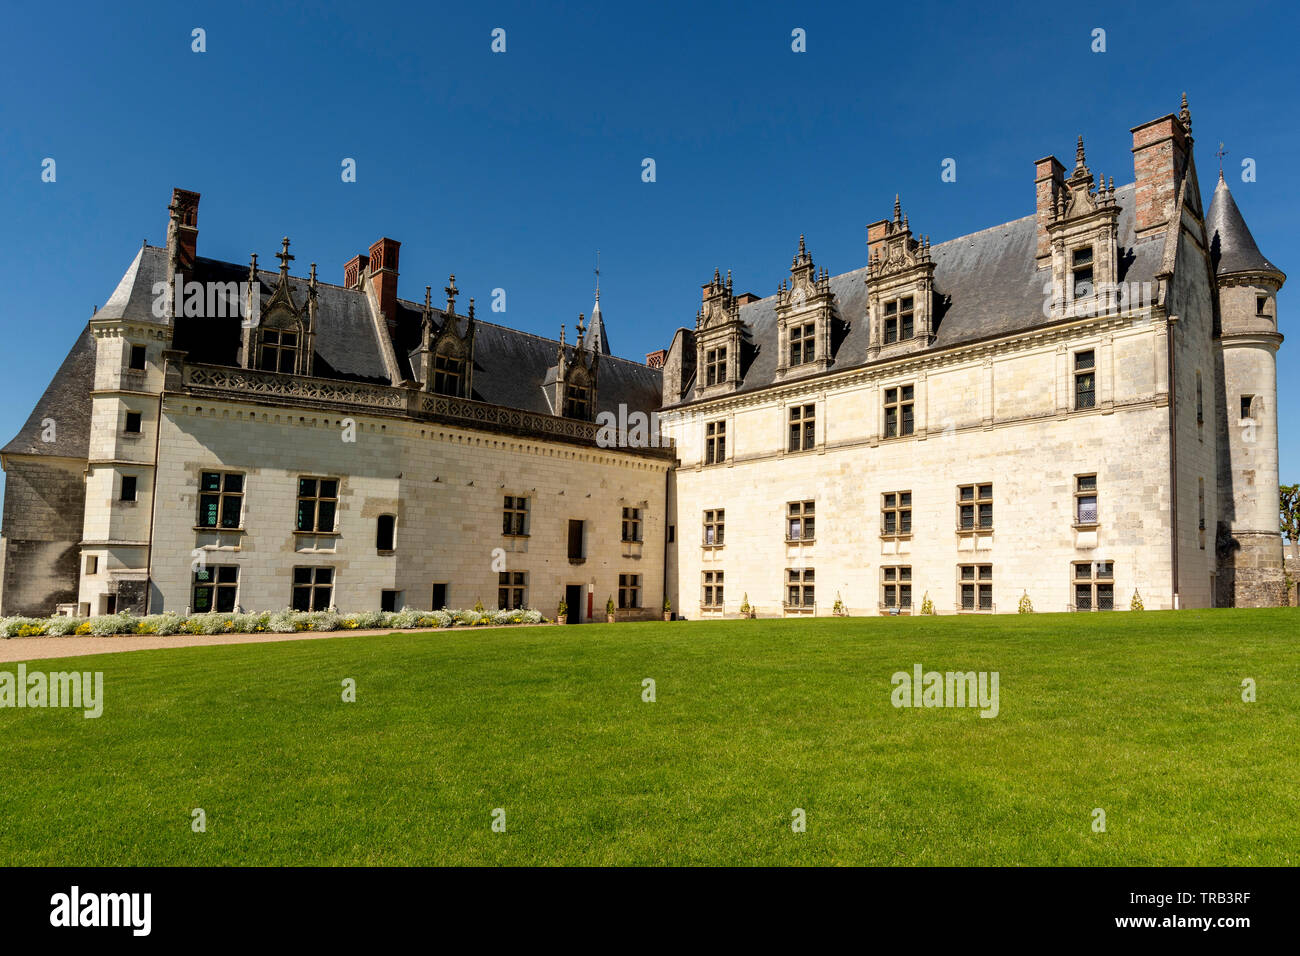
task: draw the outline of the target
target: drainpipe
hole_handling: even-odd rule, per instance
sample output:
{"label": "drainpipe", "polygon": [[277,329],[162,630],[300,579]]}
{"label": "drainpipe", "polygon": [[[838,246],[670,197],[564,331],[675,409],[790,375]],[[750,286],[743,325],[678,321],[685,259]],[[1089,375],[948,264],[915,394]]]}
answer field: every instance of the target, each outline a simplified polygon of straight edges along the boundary
{"label": "drainpipe", "polygon": [[1176,362],[1175,333],[1178,327],[1178,316],[1169,315],[1167,319],[1168,327],[1167,341],[1169,378],[1169,424],[1170,434],[1171,542],[1172,596],[1173,610],[1180,610],[1178,515],[1178,474],[1177,467]]}

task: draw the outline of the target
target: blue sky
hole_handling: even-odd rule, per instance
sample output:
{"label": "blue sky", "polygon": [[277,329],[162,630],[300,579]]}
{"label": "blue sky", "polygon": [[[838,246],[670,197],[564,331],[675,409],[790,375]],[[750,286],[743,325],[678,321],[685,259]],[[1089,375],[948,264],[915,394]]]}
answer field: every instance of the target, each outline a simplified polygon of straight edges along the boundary
{"label": "blue sky", "polygon": [[[323,279],[340,283],[343,263],[385,234],[402,242],[400,295],[415,300],[454,271],[463,297],[486,304],[494,287],[507,289],[507,312],[488,318],[551,337],[591,307],[595,251],[601,250],[602,307],[614,352],[636,358],[668,344],[676,327],[692,324],[701,287],[716,267],[733,269],[737,290],[774,293],[802,232],[817,263],[836,274],[865,264],[865,223],[889,216],[898,191],[914,228],[938,242],[1033,212],[1033,160],[1052,152],[1068,164],[1082,132],[1093,171],[1132,181],[1130,127],[1172,111],[1188,92],[1205,203],[1215,184],[1220,139],[1233,192],[1264,254],[1292,275],[1300,273],[1300,237],[1293,225],[1297,152],[1295,15],[1283,4],[894,5],[793,4],[319,4],[24,5],[10,9],[0,43],[0,257],[8,363],[1,381],[0,443],[17,431],[96,304],[105,302],[144,238],[162,244],[171,187],[201,191],[199,248],[202,255],[245,263],[253,251],[272,266],[281,235],[292,237],[298,275],[314,260]],[[1283,482],[1300,481],[1300,335],[1283,346],[1279,367]],[[1278,307],[1284,333],[1297,310],[1297,278],[1282,290]],[[357,183],[340,181],[343,158],[357,160]],[[57,160],[57,183],[40,181],[44,157]],[[1240,182],[1240,160],[1256,161],[1257,182]],[[506,30],[506,53],[491,53],[491,30]],[[793,29],[806,30],[807,53],[791,52]],[[207,52],[191,52],[193,28],[205,29]],[[957,181],[941,182],[941,162],[956,159]],[[1092,53],[1092,30],[1106,30],[1106,53]],[[645,157],[655,159],[657,182],[641,182]]]}

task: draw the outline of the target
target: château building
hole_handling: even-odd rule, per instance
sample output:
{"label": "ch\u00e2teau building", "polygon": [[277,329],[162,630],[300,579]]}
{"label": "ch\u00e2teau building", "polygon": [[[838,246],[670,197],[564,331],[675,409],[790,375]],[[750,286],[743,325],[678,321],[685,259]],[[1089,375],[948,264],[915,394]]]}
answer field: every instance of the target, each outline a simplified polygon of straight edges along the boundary
{"label": "ch\u00e2teau building", "polygon": [[[22,430],[0,453],[6,473],[0,613],[28,614],[220,609],[532,606],[551,614],[563,599],[572,621],[601,617],[608,598],[622,619],[658,617],[665,599],[684,617],[907,613],[1014,612],[1026,596],[1038,611],[1127,609],[1135,592],[1147,608],[1272,605],[1283,600],[1283,553],[1278,527],[1277,294],[1286,276],[1259,252],[1222,175],[1204,212],[1185,97],[1180,111],[1132,128],[1134,181],[1121,185],[1092,171],[1080,137],[1071,169],[1050,155],[1034,163],[1033,214],[932,246],[901,208],[868,227],[866,263],[840,276],[818,266],[804,237],[770,297],[735,292],[732,276],[715,269],[694,321],[643,364],[612,355],[599,300],[568,344],[485,322],[449,278],[442,304],[398,297],[399,243],[385,237],[344,265],[341,284],[293,274],[287,238],[275,271],[198,256],[198,193],[174,190],[165,247],[142,246],[108,302],[89,321]],[[658,412],[657,428],[626,426]]]}

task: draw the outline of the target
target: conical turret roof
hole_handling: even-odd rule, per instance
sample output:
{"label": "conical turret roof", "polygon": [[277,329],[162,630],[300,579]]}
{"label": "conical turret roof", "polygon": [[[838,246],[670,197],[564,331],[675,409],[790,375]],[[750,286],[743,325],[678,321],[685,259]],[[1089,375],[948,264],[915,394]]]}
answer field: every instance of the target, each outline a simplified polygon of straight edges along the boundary
{"label": "conical turret roof", "polygon": [[1217,275],[1247,272],[1272,272],[1281,275],[1281,271],[1262,255],[1233,198],[1221,172],[1206,219],[1206,227],[1210,245],[1211,260]]}

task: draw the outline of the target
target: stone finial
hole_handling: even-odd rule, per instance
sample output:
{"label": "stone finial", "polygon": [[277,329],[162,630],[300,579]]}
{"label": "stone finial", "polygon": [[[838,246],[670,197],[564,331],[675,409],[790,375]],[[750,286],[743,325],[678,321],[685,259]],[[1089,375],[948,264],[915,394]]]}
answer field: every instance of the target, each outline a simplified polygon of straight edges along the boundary
{"label": "stone finial", "polygon": [[456,297],[459,291],[456,287],[454,273],[449,276],[449,285],[443,289],[447,297],[447,302],[446,311],[448,315],[454,314]]}
{"label": "stone finial", "polygon": [[1184,91],[1181,98],[1181,108],[1179,114],[1179,119],[1189,136],[1191,135],[1191,118],[1187,100],[1186,92]]}
{"label": "stone finial", "polygon": [[426,286],[426,292],[424,300],[424,312],[427,317],[431,312],[431,286]]}
{"label": "stone finial", "polygon": [[469,303],[468,316],[470,320],[473,320],[475,316],[475,301],[474,297],[470,297]]}
{"label": "stone finial", "polygon": [[1076,175],[1082,171],[1086,171],[1085,152],[1083,137],[1080,134],[1078,137],[1076,151],[1076,162],[1075,173]]}
{"label": "stone finial", "polygon": [[287,276],[288,272],[288,263],[294,259],[295,257],[289,253],[290,240],[287,236],[282,239],[282,252],[275,255],[281,261],[280,272],[282,276]]}
{"label": "stone finial", "polygon": [[899,194],[896,194],[894,206],[893,221],[896,224],[900,223],[901,219],[901,207]]}

